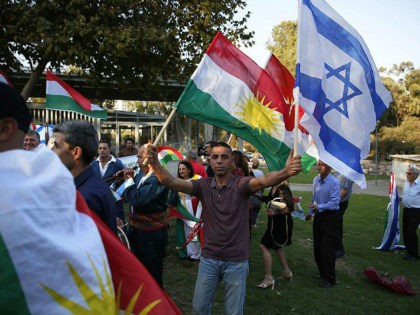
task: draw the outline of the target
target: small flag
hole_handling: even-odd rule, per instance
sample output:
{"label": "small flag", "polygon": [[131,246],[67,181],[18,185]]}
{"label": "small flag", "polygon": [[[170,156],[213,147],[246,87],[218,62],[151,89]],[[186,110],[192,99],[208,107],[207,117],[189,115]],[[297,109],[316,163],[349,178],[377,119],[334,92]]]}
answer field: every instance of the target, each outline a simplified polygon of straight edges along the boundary
{"label": "small flag", "polygon": [[298,43],[298,62],[296,67],[295,100],[302,106],[306,113],[301,123],[309,132],[312,136],[319,152],[319,158],[338,172],[356,183],[362,188],[366,188],[366,182],[360,161],[368,156],[370,148],[370,133],[376,128],[376,122],[387,108],[392,99],[391,95],[383,85],[368,49],[359,34],[336,12],[323,0],[299,0]]}
{"label": "small flag", "polygon": [[158,149],[158,158],[160,163],[165,167],[169,161],[176,160],[183,160],[184,158],[182,154],[175,149],[171,147],[167,146],[160,146],[156,149]]}
{"label": "small flag", "polygon": [[101,119],[107,119],[107,111],[104,109],[92,103],[86,98],[58,77],[54,75],[51,71],[47,70],[46,99],[46,108],[52,110],[59,110],[75,112],[94,118]]}
{"label": "small flag", "polygon": [[50,138],[53,136],[53,130],[55,126],[51,124],[49,124],[47,128],[43,125],[37,125],[36,129],[35,131],[39,134],[40,138],[40,142],[46,145],[48,144],[46,139],[47,137]]}

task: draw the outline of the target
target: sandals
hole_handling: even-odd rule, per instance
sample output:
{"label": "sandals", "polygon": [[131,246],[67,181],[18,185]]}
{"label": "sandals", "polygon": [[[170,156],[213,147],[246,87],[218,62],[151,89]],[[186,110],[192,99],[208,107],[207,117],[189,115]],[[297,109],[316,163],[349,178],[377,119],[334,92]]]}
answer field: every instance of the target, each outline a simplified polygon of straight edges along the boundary
{"label": "sandals", "polygon": [[289,270],[285,270],[283,273],[283,278],[286,280],[291,282],[293,279],[293,273]]}
{"label": "sandals", "polygon": [[271,286],[271,289],[274,290],[275,282],[275,281],[272,276],[268,277],[265,277],[263,281],[259,284],[256,286],[259,288],[265,289]]}

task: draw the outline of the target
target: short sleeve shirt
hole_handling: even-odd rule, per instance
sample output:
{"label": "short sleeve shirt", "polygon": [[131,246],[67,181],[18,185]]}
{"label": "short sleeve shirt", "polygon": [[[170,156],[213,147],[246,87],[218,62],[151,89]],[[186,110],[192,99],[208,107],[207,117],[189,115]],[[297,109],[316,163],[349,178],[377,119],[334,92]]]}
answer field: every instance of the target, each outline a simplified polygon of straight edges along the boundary
{"label": "short sleeve shirt", "polygon": [[200,199],[202,204],[202,216],[204,223],[204,243],[202,251],[202,257],[228,261],[239,261],[249,259],[250,234],[249,227],[249,198],[252,193],[249,186],[249,181],[254,177],[247,177],[231,175],[225,187],[218,188],[214,177],[206,178],[202,178],[193,182],[193,189],[192,194]]}

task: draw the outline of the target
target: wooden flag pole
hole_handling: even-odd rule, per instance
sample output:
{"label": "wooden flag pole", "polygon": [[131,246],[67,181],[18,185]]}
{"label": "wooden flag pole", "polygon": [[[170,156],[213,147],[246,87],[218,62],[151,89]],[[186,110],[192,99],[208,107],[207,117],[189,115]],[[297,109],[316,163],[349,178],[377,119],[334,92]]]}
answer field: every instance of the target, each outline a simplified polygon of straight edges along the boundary
{"label": "wooden flag pole", "polygon": [[295,109],[294,126],[294,156],[297,156],[298,154],[298,134],[299,112],[299,104],[295,103]]}
{"label": "wooden flag pole", "polygon": [[[176,110],[177,109],[173,108],[166,121],[153,143],[154,146],[158,146],[157,145],[163,135],[169,124],[173,118],[176,112]],[[148,158],[147,158],[143,161],[143,165],[149,164],[148,163]]]}

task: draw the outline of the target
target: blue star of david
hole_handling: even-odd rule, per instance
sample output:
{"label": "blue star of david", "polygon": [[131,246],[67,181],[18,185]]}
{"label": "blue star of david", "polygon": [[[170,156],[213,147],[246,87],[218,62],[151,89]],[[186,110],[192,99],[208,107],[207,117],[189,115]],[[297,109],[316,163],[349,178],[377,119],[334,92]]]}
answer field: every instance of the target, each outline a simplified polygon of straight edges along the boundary
{"label": "blue star of david", "polygon": [[[348,112],[347,101],[356,96],[362,94],[361,90],[358,89],[355,85],[350,82],[350,68],[351,64],[350,62],[335,69],[330,66],[326,64],[325,65],[326,70],[328,71],[327,75],[327,79],[333,77],[337,78],[339,80],[344,83],[343,89],[343,93],[341,98],[335,101],[333,101],[327,98],[324,110],[324,114],[334,109],[341,113],[343,115],[348,118]],[[345,77],[340,73],[345,70]]]}

